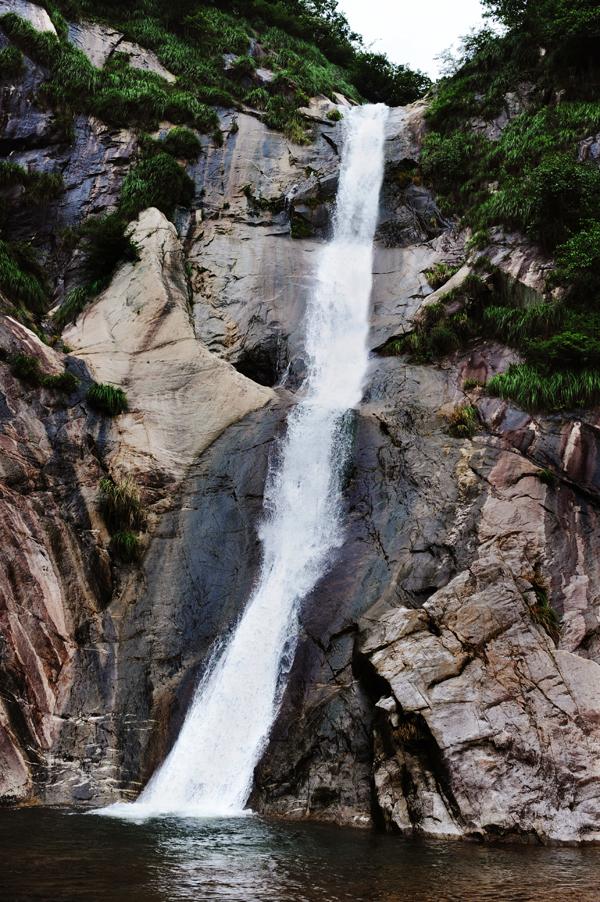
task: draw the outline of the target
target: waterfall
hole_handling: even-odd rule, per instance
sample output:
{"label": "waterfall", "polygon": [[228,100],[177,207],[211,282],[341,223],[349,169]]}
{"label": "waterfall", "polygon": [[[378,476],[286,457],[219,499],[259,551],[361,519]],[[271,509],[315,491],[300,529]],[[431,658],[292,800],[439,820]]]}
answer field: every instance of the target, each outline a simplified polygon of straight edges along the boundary
{"label": "waterfall", "polygon": [[134,804],[116,804],[101,812],[134,818],[165,814],[189,814],[199,816],[228,816],[243,813],[251,790],[254,769],[264,749],[279,706],[298,638],[298,606],[325,573],[333,552],[342,543],[341,482],[349,448],[348,429],[344,428],[350,411],[360,402],[368,361],[367,341],[372,280],[372,247],[384,166],[383,151],[387,108],[381,104],[354,108],[344,116],[345,135],[332,239],[320,252],[316,282],[307,310],[306,333],[307,374],[299,402],[289,416],[286,435],[270,468],[265,491],[265,511],[260,530],[263,560],[255,588],[229,641],[216,652],[197,690],[172,751]]}

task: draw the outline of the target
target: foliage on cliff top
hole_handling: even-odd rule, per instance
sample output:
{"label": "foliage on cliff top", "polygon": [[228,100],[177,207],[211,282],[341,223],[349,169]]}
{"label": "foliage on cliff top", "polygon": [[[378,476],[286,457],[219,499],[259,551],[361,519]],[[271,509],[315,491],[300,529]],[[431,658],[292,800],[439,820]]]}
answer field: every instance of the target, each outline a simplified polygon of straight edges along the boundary
{"label": "foliage on cliff top", "polygon": [[[303,105],[311,94],[340,91],[351,97],[397,105],[415,100],[431,86],[425,74],[391,63],[384,55],[369,52],[337,7],[337,0],[190,0],[134,0],[123,15],[123,3],[110,0],[47,0],[45,5],[64,33],[65,18],[103,21],[123,31],[127,37],[156,52],[162,63],[177,76],[177,84],[171,88],[151,73],[140,73],[123,66],[119,72],[110,71],[90,79],[90,70],[64,40],[55,41],[50,34],[39,38],[15,33],[14,23],[8,22],[12,37],[41,62],[49,62],[68,76],[62,98],[70,102],[76,99],[67,84],[74,74],[104,96],[87,100],[102,117],[154,118],[172,94],[185,93],[176,106],[180,119],[168,114],[175,121],[195,122],[194,103],[231,106],[244,101],[257,63],[275,71],[277,77],[267,86],[270,98],[285,97],[292,104],[285,121],[286,130],[297,131],[296,107]],[[54,101],[60,100],[63,79],[51,76],[49,93]],[[239,58],[225,67],[224,54],[234,54]],[[56,45],[60,45],[62,62],[55,61]],[[111,60],[107,70],[115,69]]]}
{"label": "foliage on cliff top", "polygon": [[[422,172],[439,193],[441,205],[478,231],[499,225],[525,234],[557,261],[547,289],[560,287],[566,295],[561,302],[548,297],[544,316],[517,310],[500,297],[490,301],[494,306],[479,314],[476,331],[492,334],[521,350],[527,363],[493,379],[490,389],[527,407],[553,409],[596,403],[600,398],[600,370],[598,320],[600,313],[599,245],[600,233],[600,166],[586,154],[585,146],[600,129],[600,6],[591,0],[482,0],[489,13],[501,22],[503,30],[486,29],[467,38],[448,75],[439,82],[428,115],[430,130],[423,149]],[[498,136],[485,127],[507,108],[515,105],[523,110],[505,125]],[[437,330],[453,326],[441,321]]]}

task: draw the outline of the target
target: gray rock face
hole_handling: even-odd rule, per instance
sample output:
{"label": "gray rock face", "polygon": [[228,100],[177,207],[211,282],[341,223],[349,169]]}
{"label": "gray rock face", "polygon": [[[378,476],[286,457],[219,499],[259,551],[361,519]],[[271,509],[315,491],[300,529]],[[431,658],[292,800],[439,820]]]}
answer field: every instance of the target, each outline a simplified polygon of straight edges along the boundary
{"label": "gray rock face", "polygon": [[191,228],[187,254],[193,270],[192,281],[197,336],[214,352],[260,383],[273,385],[302,352],[302,323],[307,296],[311,288],[319,242],[313,239],[290,239],[290,208],[297,198],[317,197],[320,190],[331,194],[331,180],[337,178],[338,155],[326,138],[340,130],[331,125],[319,127],[315,144],[304,147],[294,146],[282,136],[269,131],[259,120],[241,113],[237,118],[237,131],[229,133],[223,148],[212,148],[199,162],[195,174],[198,192],[203,198],[204,217]]}
{"label": "gray rock face", "polygon": [[[66,400],[15,380],[6,361],[0,363],[1,657],[0,797],[95,804],[134,796],[170,748],[215,641],[229,634],[247,600],[261,558],[257,531],[267,465],[304,367],[303,318],[337,183],[343,128],[326,120],[329,107],[319,98],[310,106],[314,143],[298,148],[247,113],[222,113],[223,147],[203,138],[203,152],[189,169],[197,188],[194,208],[177,216],[179,236],[157,211],[146,211],[135,226],[143,259],[120,269],[110,287],[67,333],[79,359],[56,353],[5,316],[0,325],[0,345],[10,354],[20,350],[37,357],[44,372],[59,372],[67,362],[83,377],[79,390]],[[599,782],[600,614],[598,411],[538,418],[463,386],[465,378],[485,379],[515,358],[507,348],[485,341],[432,367],[374,354],[362,404],[355,416],[352,459],[344,491],[347,540],[302,609],[300,645],[270,743],[257,769],[252,804],[266,813],[439,836],[520,837],[574,841],[600,840]],[[433,294],[424,272],[436,262],[465,263],[465,237],[442,220],[431,196],[413,177],[424,128],[422,103],[389,114],[385,190],[375,255],[371,348],[411,329]],[[21,91],[10,93],[4,140],[17,161],[63,170],[67,192],[33,227],[49,247],[54,230],[112,206],[137,144],[132,133],[110,131],[93,119],[77,118],[73,148],[60,143],[50,114],[28,110]],[[134,472],[150,511],[140,567],[111,564],[108,533],[96,506],[101,475]],[[497,234],[487,252],[525,304],[540,295],[548,262],[518,237]],[[83,398],[92,371],[101,379],[127,384],[132,412],[112,424],[90,413]],[[481,424],[473,440],[450,437],[447,417],[465,400],[476,406]],[[117,37],[88,29],[72,35],[99,64]],[[14,231],[25,236],[33,221],[24,216]],[[41,75],[31,66],[23,82],[33,86]]]}
{"label": "gray rock face", "polygon": [[[0,525],[2,553],[0,557],[0,627],[1,645],[0,684],[2,688],[0,710],[0,798],[12,802],[31,797],[39,773],[52,758],[52,750],[64,724],[64,707],[81,664],[86,624],[99,621],[114,589],[108,553],[105,549],[106,531],[95,509],[96,488],[104,470],[93,441],[93,420],[82,405],[83,385],[68,398],[18,382],[5,362],[0,363]],[[41,371],[48,374],[62,372],[66,359],[40,342],[34,335],[5,315],[0,320],[0,346],[6,354],[24,353],[38,358]],[[79,375],[86,380],[85,368],[79,366]]]}
{"label": "gray rock face", "polygon": [[152,72],[171,83],[176,82],[176,77],[162,65],[153,51],[143,48],[139,44],[125,40],[123,34],[107,26],[91,22],[69,23],[68,34],[68,39],[83,52],[94,66],[102,69],[113,53],[118,52],[128,56],[130,67]]}

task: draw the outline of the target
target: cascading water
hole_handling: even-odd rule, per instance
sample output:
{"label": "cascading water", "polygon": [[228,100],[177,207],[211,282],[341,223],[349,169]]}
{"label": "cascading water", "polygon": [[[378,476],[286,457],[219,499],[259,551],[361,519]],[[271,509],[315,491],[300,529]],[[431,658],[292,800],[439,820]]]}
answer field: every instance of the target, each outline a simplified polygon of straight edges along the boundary
{"label": "cascading water", "polygon": [[263,751],[280,702],[297,641],[299,604],[326,571],[333,550],[342,543],[341,480],[346,459],[348,439],[344,424],[348,414],[360,401],[368,360],[367,339],[372,273],[372,248],[384,162],[385,105],[355,107],[345,116],[345,137],[332,240],[320,253],[316,284],[307,313],[306,342],[308,369],[301,400],[289,416],[286,436],[268,477],[265,492],[265,514],[260,531],[264,555],[256,587],[229,642],[216,653],[196,692],[179,736],[168,757],[135,803],[112,805],[101,813],[138,818],[166,814],[205,816],[228,816],[242,813],[250,793],[254,769]]}

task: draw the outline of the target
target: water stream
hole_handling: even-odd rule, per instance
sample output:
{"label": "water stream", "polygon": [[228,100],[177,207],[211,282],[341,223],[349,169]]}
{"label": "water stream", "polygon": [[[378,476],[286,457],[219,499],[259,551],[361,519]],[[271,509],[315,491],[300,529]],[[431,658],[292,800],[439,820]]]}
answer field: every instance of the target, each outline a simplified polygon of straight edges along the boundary
{"label": "water stream", "polygon": [[387,107],[376,105],[353,108],[344,118],[345,135],[332,238],[320,253],[314,290],[306,315],[307,374],[299,402],[288,418],[286,435],[272,464],[265,489],[265,511],[261,526],[262,564],[255,589],[229,642],[216,652],[196,692],[182,728],[172,750],[135,803],[112,805],[102,813],[139,818],[158,815],[233,816],[244,811],[252,785],[254,768],[263,751],[277,711],[298,638],[298,606],[325,573],[333,552],[342,543],[341,482],[348,451],[348,430],[344,428],[350,411],[360,402],[368,360],[367,342],[372,274],[373,241],[384,166],[384,135]]}

